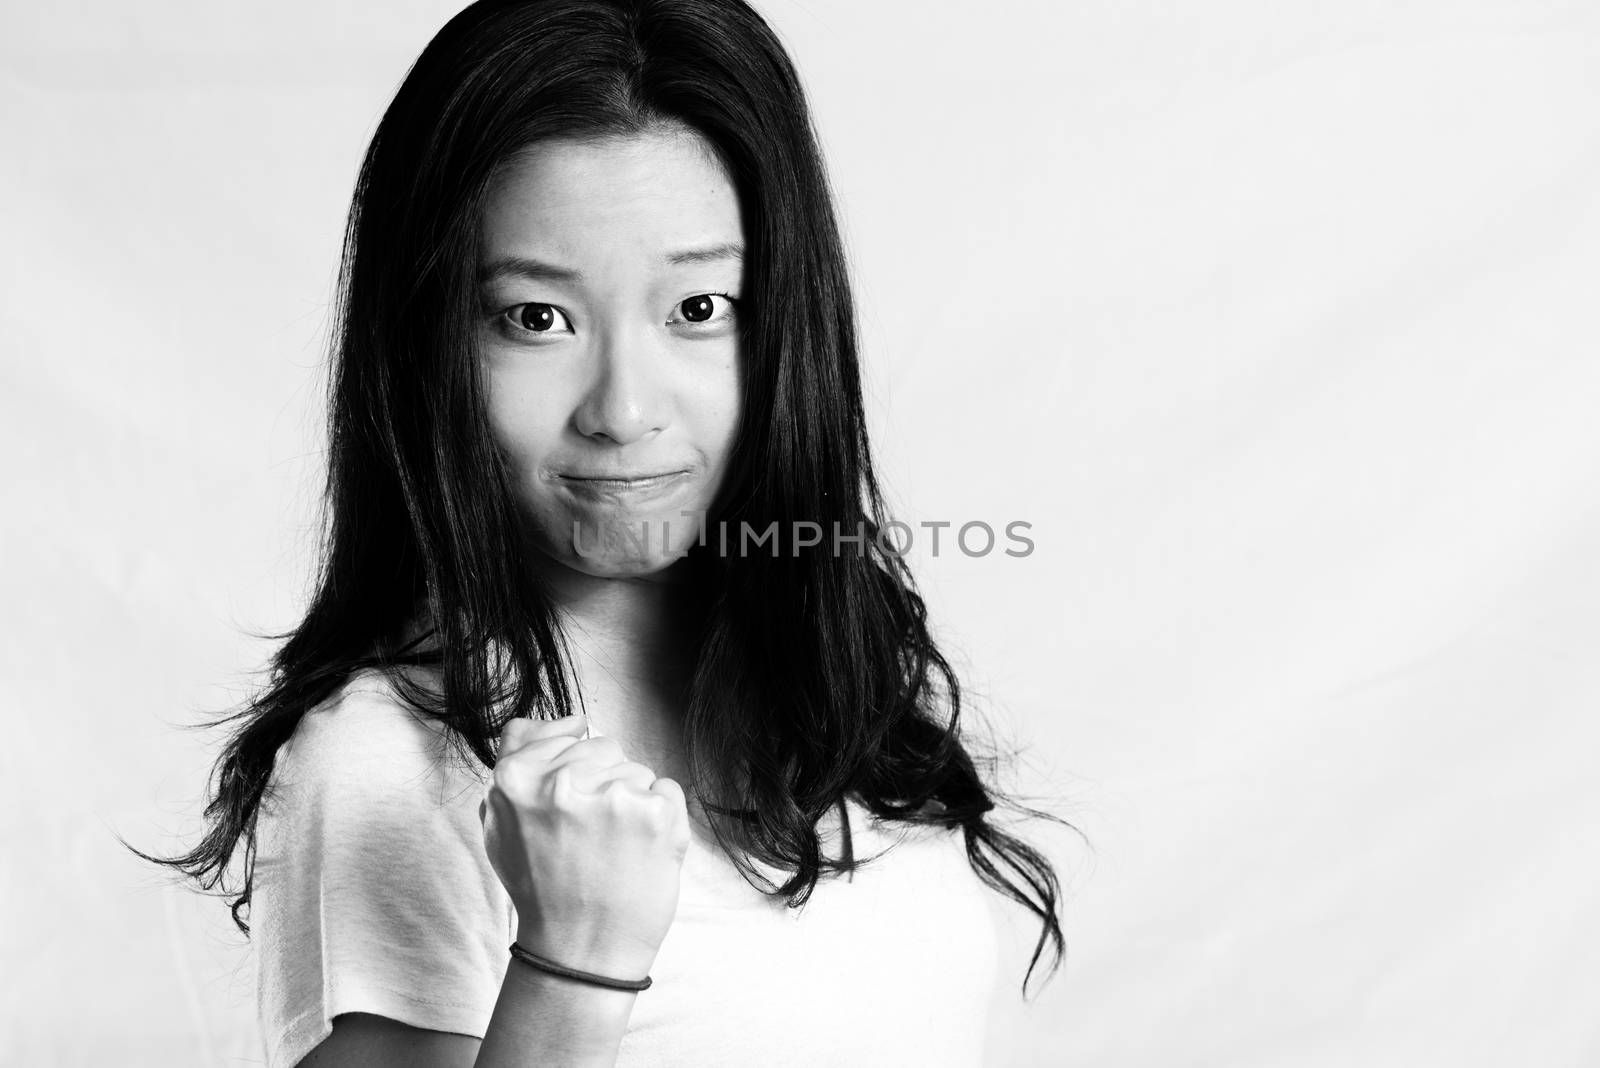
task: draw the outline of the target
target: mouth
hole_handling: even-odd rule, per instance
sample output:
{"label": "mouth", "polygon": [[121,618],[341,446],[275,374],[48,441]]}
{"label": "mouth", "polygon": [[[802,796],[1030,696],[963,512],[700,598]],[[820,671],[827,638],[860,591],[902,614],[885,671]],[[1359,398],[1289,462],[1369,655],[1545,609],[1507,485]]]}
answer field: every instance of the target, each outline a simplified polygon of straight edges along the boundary
{"label": "mouth", "polygon": [[665,471],[619,473],[603,472],[554,474],[553,482],[575,497],[594,503],[620,503],[636,505],[665,496],[690,479],[691,472],[686,469]]}
{"label": "mouth", "polygon": [[596,489],[625,491],[650,489],[665,485],[688,474],[688,470],[676,470],[657,473],[588,475],[559,474],[554,477],[560,482],[591,487]]}

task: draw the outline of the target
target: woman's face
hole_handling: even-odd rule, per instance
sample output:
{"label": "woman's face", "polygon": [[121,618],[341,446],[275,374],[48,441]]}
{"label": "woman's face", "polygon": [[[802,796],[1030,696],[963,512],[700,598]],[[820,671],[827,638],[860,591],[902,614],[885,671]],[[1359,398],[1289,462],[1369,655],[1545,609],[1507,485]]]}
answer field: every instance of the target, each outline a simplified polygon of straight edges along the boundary
{"label": "woman's face", "polygon": [[743,228],[736,192],[703,138],[686,130],[619,138],[543,141],[501,168],[491,189],[482,224],[481,309],[477,325],[493,433],[511,469],[529,534],[538,550],[571,569],[601,577],[643,576],[665,570],[696,540],[729,464],[740,415],[741,358],[736,317],[741,292]]}

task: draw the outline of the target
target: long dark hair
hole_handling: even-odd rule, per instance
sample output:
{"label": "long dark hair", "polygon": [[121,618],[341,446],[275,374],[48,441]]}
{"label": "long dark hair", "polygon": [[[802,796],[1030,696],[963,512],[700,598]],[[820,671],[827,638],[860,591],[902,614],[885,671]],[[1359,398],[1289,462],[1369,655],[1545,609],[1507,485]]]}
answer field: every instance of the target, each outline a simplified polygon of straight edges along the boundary
{"label": "long dark hair", "polygon": [[[577,697],[553,603],[522,547],[511,479],[491,437],[473,343],[481,212],[495,166],[544,138],[639,134],[666,124],[691,128],[714,147],[735,186],[746,224],[743,423],[717,519],[759,530],[810,520],[831,534],[816,551],[731,556],[697,548],[690,556],[704,620],[685,715],[686,756],[706,810],[720,845],[747,876],[798,906],[824,873],[857,866],[846,834],[842,858],[823,857],[817,822],[853,794],[879,818],[963,828],[968,861],[987,884],[1034,912],[1043,925],[1021,992],[1049,941],[1056,970],[1064,957],[1057,878],[1046,857],[987,818],[999,806],[1064,824],[988,785],[958,732],[962,703],[957,677],[931,637],[923,601],[902,558],[877,539],[887,515],[869,456],[858,369],[854,311],[828,184],[801,84],[779,40],[742,0],[482,0],[450,19],[415,62],[381,121],[360,169],[346,228],[335,323],[324,534],[316,591],[305,616],[272,658],[270,684],[222,722],[236,726],[213,771],[204,838],[186,855],[153,859],[217,889],[242,842],[245,868],[231,910],[246,934],[254,865],[255,819],[279,750],[305,714],[363,668],[388,672],[404,699],[445,724],[454,742],[491,767],[498,733],[510,715],[569,715]],[[436,647],[421,652],[406,627],[420,611]],[[746,855],[795,874],[777,887],[752,867]],[[440,688],[417,686],[404,666],[437,667]],[[831,532],[865,535],[840,552]]]}

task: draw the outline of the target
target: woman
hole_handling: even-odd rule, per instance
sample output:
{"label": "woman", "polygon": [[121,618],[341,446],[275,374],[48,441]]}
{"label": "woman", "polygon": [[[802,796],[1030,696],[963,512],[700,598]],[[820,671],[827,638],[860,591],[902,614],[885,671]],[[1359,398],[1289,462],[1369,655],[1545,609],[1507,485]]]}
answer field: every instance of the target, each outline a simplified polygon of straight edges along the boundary
{"label": "woman", "polygon": [[1057,879],[1044,857],[987,820],[997,803],[1040,816],[987,787],[957,733],[961,695],[891,538],[867,450],[845,261],[803,92],[784,49],[741,0],[535,0],[475,3],[443,27],[403,81],[365,156],[347,227],[331,406],[328,540],[316,596],[218,762],[207,837],[190,854],[165,861],[214,888],[244,842],[244,880],[233,909],[242,929],[247,906],[260,943],[261,1011],[272,1065],[976,1064],[995,948],[980,881],[1025,905],[1044,925],[1028,973],[1049,940],[1062,955]]}

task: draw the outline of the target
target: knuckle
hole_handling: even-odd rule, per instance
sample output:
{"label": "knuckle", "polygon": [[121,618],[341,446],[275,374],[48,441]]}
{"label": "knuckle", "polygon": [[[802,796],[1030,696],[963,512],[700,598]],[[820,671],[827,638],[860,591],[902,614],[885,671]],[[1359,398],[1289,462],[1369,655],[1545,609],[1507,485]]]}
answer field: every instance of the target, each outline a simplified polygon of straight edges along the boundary
{"label": "knuckle", "polygon": [[636,806],[636,801],[633,792],[625,780],[617,779],[612,779],[601,788],[600,793],[607,808],[615,812],[630,810]]}
{"label": "knuckle", "polygon": [[671,798],[652,790],[646,792],[644,799],[644,809],[653,826],[660,830],[670,824],[674,815],[674,804]]}
{"label": "knuckle", "polygon": [[513,762],[500,761],[495,768],[492,777],[492,786],[509,799],[514,799],[520,796],[524,783],[524,778],[520,769]]}
{"label": "knuckle", "polygon": [[564,765],[554,769],[546,777],[547,786],[551,796],[558,804],[570,804],[577,789],[577,782],[575,776],[575,769],[570,765]]}

